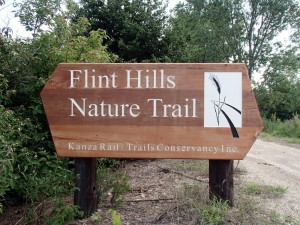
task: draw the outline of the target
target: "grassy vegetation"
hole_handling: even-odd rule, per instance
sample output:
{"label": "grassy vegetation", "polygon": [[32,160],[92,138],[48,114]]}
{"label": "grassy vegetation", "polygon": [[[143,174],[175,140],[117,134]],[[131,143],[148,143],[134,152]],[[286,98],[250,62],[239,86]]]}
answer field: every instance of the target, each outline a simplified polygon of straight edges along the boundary
{"label": "grassy vegetation", "polygon": [[300,143],[300,116],[296,115],[293,119],[284,121],[278,120],[275,116],[270,120],[263,118],[264,130],[264,131],[261,136],[263,139],[270,140],[280,139],[288,142],[295,143]]}
{"label": "grassy vegetation", "polygon": [[209,165],[208,160],[195,160],[193,161],[181,161],[183,162],[173,164],[173,168],[177,170],[197,171],[197,173],[206,175],[207,173],[208,175]]}
{"label": "grassy vegetation", "polygon": [[[235,207],[230,208],[226,202],[219,201],[216,199],[209,201],[207,190],[207,185],[196,183],[192,184],[185,184],[175,204],[177,204],[176,209],[172,212],[176,214],[177,218],[187,218],[196,222],[191,224],[212,224],[216,225],[221,224],[293,224],[300,224],[300,221],[295,218],[288,217],[284,217],[274,210],[267,211],[259,201],[259,199],[263,198],[275,199],[283,197],[287,190],[285,187],[266,185],[262,185],[253,183],[238,187],[238,189],[235,200]],[[176,216],[172,215],[173,219]]]}
{"label": "grassy vegetation", "polygon": [[123,201],[123,195],[130,191],[130,187],[128,183],[127,177],[123,171],[118,169],[121,165],[120,161],[112,159],[105,159],[103,158],[98,160],[97,179],[97,194],[98,200],[100,204],[109,204],[114,207],[120,205]]}
{"label": "grassy vegetation", "polygon": [[[276,200],[284,197],[284,195],[288,192],[288,188],[278,185],[265,185],[252,182],[252,183],[239,184],[235,186],[235,207],[231,208],[228,206],[227,202],[218,201],[217,199],[209,200],[208,191],[208,184],[195,182],[193,183],[184,184],[182,189],[178,196],[175,203],[175,209],[171,212],[168,213],[169,218],[176,218],[175,224],[183,223],[187,220],[194,222],[190,224],[261,224],[300,224],[299,218],[293,218],[289,215],[282,215],[275,210],[266,209],[264,205],[265,200]],[[200,161],[184,161],[174,164],[173,169],[193,170],[199,170],[201,174],[208,174],[208,161],[198,160]]]}
{"label": "grassy vegetation", "polygon": [[244,188],[244,191],[249,194],[251,195],[258,196],[265,198],[278,198],[283,197],[283,195],[287,192],[288,188],[286,187],[279,186],[265,185],[254,183],[247,183]]}

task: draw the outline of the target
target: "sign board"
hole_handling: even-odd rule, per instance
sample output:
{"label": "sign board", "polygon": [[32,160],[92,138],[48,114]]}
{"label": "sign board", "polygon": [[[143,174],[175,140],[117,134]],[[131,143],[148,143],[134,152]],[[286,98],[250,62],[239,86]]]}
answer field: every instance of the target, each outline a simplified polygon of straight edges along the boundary
{"label": "sign board", "polygon": [[253,144],[256,138],[263,128],[261,119],[246,68],[245,64],[127,64],[59,64],[41,94],[44,107],[58,156],[65,157],[100,157],[123,158],[182,158],[205,159],[243,159]]}

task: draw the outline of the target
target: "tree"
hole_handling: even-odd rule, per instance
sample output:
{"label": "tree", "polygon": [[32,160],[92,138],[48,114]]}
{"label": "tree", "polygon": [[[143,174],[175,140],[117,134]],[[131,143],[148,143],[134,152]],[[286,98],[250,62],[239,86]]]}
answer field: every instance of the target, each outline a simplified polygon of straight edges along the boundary
{"label": "tree", "polygon": [[293,118],[297,113],[300,114],[300,77],[299,79],[300,65],[299,54],[296,53],[297,49],[295,48],[272,56],[269,64],[263,76],[262,82],[256,85],[255,92],[259,107],[262,115],[269,119],[275,116],[277,118],[284,120]]}
{"label": "tree", "polygon": [[165,10],[166,6],[162,4],[162,0],[112,0],[108,1],[100,0],[81,0],[80,8],[78,12],[78,17],[82,16],[87,18],[91,24],[91,29],[93,30],[102,29],[106,31],[109,38],[106,42],[109,51],[119,56],[120,61],[133,61],[140,62],[146,60],[155,60],[162,57],[164,48],[162,40],[162,34],[166,19]]}
{"label": "tree", "polygon": [[59,0],[25,0],[21,3],[16,4],[17,10],[16,16],[20,18],[20,21],[22,25],[24,25],[27,31],[31,31],[33,32],[33,36],[36,36],[38,32],[40,32],[43,25],[49,25],[53,19],[58,10],[61,8],[61,1]]}
{"label": "tree", "polygon": [[[9,84],[11,89],[19,91],[17,95],[13,97],[13,102],[14,106],[25,105],[32,105],[32,98],[39,98],[39,93],[51,73],[60,62],[109,62],[113,60],[103,44],[103,40],[107,37],[103,30],[88,31],[90,25],[86,18],[80,18],[75,22],[70,21],[74,14],[76,4],[71,0],[64,1],[65,9],[59,7],[61,1],[53,0],[48,1],[42,0],[26,1],[17,5],[17,14],[20,18],[22,23],[32,32],[34,39],[25,39],[19,38],[12,40],[7,40],[2,42],[1,49],[0,61],[3,62],[0,68],[0,73],[4,74],[9,77]],[[41,28],[43,24],[48,26],[44,32]]]}
{"label": "tree", "polygon": [[[0,27],[0,40],[2,37],[11,38],[12,36],[12,29],[7,25],[3,27]],[[5,4],[5,1],[4,0],[0,0],[0,6]],[[1,11],[5,8],[7,7],[2,7],[4,8],[0,8],[0,12]]]}
{"label": "tree", "polygon": [[[67,11],[53,11],[51,20],[46,31],[39,29],[33,29],[34,38],[0,38],[0,148],[0,214],[7,200],[19,202],[25,201],[35,208],[38,201],[42,207],[46,199],[54,196],[54,208],[50,213],[56,220],[48,220],[55,224],[66,224],[68,219],[74,218],[77,214],[76,208],[70,209],[63,204],[62,197],[74,188],[74,173],[68,169],[70,159],[58,159],[55,154],[53,144],[41,101],[40,93],[49,77],[53,72],[58,63],[65,62],[111,62],[113,59],[103,44],[103,39],[107,36],[103,30],[89,31],[89,24],[86,18],[79,18],[77,22],[71,22],[73,4],[67,5]],[[31,27],[35,27],[35,18],[28,18],[24,23]],[[37,7],[35,12],[41,12]],[[37,0],[33,3],[36,7]],[[45,0],[39,0],[40,4]],[[34,6],[28,5],[29,9]],[[19,222],[26,223],[24,220]]]}
{"label": "tree", "polygon": [[297,2],[293,0],[280,0],[276,1],[268,0],[267,1],[261,0],[248,0],[243,3],[244,5],[241,12],[246,33],[246,41],[245,45],[246,51],[244,60],[247,64],[250,77],[251,78],[253,73],[259,66],[263,65],[267,62],[272,51],[272,41],[279,33],[288,28],[293,27],[295,28],[299,24],[300,12],[299,6]]}
{"label": "tree", "polygon": [[240,46],[239,40],[232,35],[238,35],[239,38],[242,33],[241,27],[238,22],[233,22],[232,13],[238,6],[231,1],[198,1],[190,0],[185,4],[180,4],[175,8],[174,15],[170,20],[170,25],[167,30],[166,35],[170,47],[169,56],[172,61],[181,62],[229,62],[234,55],[233,51]]}
{"label": "tree", "polygon": [[[253,72],[257,70],[269,60],[269,56],[273,51],[274,38],[282,31],[291,27],[295,27],[299,26],[300,10],[298,3],[294,0],[290,0],[286,1],[282,0],[277,1],[269,0],[228,0],[224,1],[216,0],[204,0],[200,1],[194,0],[188,0],[186,4],[180,4],[175,9],[175,13],[170,22],[171,26],[168,35],[171,40],[172,51],[170,57],[172,60],[181,61],[216,62],[237,62],[246,63],[249,73],[250,78],[252,78]],[[178,54],[172,56],[174,49]],[[181,49],[177,52],[175,49]]]}

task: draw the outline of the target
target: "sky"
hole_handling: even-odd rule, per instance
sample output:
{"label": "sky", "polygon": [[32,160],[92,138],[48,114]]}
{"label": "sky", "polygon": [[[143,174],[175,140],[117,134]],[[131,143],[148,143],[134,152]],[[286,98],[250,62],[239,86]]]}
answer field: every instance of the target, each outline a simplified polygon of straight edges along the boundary
{"label": "sky", "polygon": [[[27,32],[24,27],[20,24],[19,20],[13,15],[16,14],[12,11],[14,10],[13,3],[16,2],[20,3],[23,0],[5,0],[5,4],[1,6],[0,7],[0,28],[7,26],[13,29],[13,37],[19,36],[22,37],[31,37],[31,33]],[[288,43],[288,39],[289,33],[285,32],[283,33],[277,37],[277,40],[280,40],[284,42],[282,43]],[[168,8],[169,10],[173,8],[174,8],[174,6],[180,2],[185,2],[185,0],[169,0]],[[255,80],[259,81],[260,75],[255,75]],[[77,1],[79,0],[74,0]]]}
{"label": "sky", "polygon": [[[8,26],[13,29],[13,35],[14,37],[18,36],[25,37],[30,37],[31,35],[30,33],[25,30],[25,29],[20,23],[17,17],[16,19],[12,11],[14,10],[13,3],[14,2],[23,2],[20,0],[5,0],[5,4],[1,6],[0,7],[0,28],[7,26]],[[186,0],[169,0],[169,9],[172,9],[176,4],[180,2],[184,2]]]}
{"label": "sky", "polygon": [[24,27],[20,24],[17,18],[16,19],[13,12],[12,12],[14,9],[13,4],[14,0],[5,0],[5,4],[1,6],[0,7],[0,28],[5,27],[7,26],[13,29],[13,36],[25,36],[29,35],[26,31]]}

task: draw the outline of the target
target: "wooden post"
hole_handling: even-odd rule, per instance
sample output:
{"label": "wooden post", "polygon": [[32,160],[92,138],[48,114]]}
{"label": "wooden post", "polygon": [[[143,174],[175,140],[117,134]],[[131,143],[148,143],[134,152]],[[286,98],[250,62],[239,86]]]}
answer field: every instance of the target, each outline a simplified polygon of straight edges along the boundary
{"label": "wooden post", "polygon": [[227,201],[232,208],[234,205],[234,193],[233,172],[233,160],[209,160],[209,191],[210,199],[214,198],[212,197],[217,197],[217,199]]}
{"label": "wooden post", "polygon": [[74,205],[78,205],[80,208],[84,213],[84,217],[88,217],[89,216],[94,212],[96,211],[97,207],[96,183],[97,158],[75,158],[75,174],[77,175],[76,182],[76,187],[77,189],[74,194]]}

